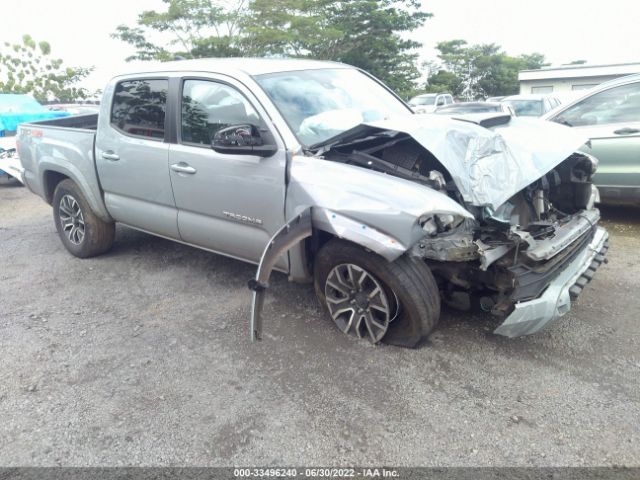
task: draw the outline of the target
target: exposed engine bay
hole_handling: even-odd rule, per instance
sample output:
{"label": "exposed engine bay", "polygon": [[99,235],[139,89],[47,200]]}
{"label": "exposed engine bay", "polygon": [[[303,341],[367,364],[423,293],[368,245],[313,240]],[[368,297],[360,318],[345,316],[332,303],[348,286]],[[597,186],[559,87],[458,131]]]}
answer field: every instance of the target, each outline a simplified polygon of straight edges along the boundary
{"label": "exposed engine bay", "polygon": [[396,131],[372,131],[368,135],[347,137],[317,152],[323,159],[365,168],[421,184],[445,195],[458,203],[473,215],[473,219],[438,213],[424,215],[418,220],[425,235],[410,249],[409,254],[424,259],[436,276],[444,301],[454,307],[468,309],[475,305],[502,318],[512,312],[516,303],[537,298],[570,261],[589,244],[594,235],[600,212],[594,207],[598,192],[592,185],[591,178],[597,167],[597,160],[588,154],[579,152],[571,154],[549,171],[514,194],[495,209],[490,205],[475,205],[466,199],[448,169],[427,149],[409,134]]}

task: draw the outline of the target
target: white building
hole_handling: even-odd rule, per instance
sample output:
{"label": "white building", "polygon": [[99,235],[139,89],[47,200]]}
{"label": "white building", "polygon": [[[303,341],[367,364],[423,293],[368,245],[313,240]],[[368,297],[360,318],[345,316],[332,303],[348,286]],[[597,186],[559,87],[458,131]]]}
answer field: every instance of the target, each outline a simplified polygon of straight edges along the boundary
{"label": "white building", "polygon": [[568,65],[557,67],[546,67],[535,70],[524,70],[519,72],[520,94],[526,94],[566,93],[568,92],[588,89],[610,80],[629,74],[640,73],[640,63],[625,63],[623,64],[599,65]]}

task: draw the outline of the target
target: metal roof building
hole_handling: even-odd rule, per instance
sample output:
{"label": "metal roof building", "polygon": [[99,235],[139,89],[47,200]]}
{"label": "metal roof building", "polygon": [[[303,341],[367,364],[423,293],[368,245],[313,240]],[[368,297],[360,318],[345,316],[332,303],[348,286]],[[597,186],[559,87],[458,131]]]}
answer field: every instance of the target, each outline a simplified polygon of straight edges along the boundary
{"label": "metal roof building", "polygon": [[563,93],[588,89],[610,80],[623,76],[640,72],[640,62],[636,63],[629,63],[605,65],[568,65],[557,67],[546,67],[535,70],[524,70],[519,72],[520,94],[543,93]]}

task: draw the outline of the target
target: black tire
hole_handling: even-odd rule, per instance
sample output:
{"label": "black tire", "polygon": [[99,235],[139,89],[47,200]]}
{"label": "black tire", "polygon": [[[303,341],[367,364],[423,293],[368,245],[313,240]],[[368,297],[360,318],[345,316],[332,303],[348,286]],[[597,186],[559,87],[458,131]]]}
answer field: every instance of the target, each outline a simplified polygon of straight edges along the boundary
{"label": "black tire", "polygon": [[373,252],[369,252],[357,245],[338,239],[333,239],[326,243],[317,253],[314,264],[314,284],[317,296],[327,312],[331,317],[325,291],[327,279],[334,268],[344,264],[353,264],[371,274],[381,285],[387,293],[387,297],[396,299],[400,304],[396,319],[388,323],[388,328],[381,341],[388,344],[411,348],[416,346],[435,328],[440,316],[440,296],[436,282],[428,266],[421,260],[404,255],[393,262],[389,262]]}
{"label": "black tire", "polygon": [[[52,205],[55,225],[64,246],[73,255],[80,258],[88,258],[104,253],[110,249],[113,244],[115,235],[115,226],[113,222],[106,222],[99,218],[91,209],[87,201],[77,185],[69,178],[58,183],[54,192]],[[73,204],[72,200],[77,202],[77,208],[75,222],[83,222],[84,226],[81,240],[77,241],[80,235],[76,232],[71,239],[70,232],[73,227],[65,229],[62,217],[74,219],[65,213],[69,207],[69,202]],[[64,198],[65,205],[60,205]]]}

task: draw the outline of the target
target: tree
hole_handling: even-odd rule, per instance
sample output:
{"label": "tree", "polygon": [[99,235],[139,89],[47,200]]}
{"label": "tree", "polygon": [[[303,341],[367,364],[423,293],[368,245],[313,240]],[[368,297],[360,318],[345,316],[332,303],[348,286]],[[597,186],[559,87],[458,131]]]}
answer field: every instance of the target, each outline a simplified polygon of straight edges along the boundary
{"label": "tree", "polygon": [[416,66],[418,42],[404,38],[404,34],[411,32],[424,24],[431,14],[422,11],[420,2],[416,0],[352,0],[348,1],[326,0],[253,0],[250,5],[251,12],[245,19],[247,23],[245,42],[255,54],[270,54],[338,61],[359,67],[375,75],[400,94],[406,95],[415,89],[415,81],[420,74]]}
{"label": "tree", "polygon": [[524,69],[536,69],[544,66],[544,55],[537,53],[522,55],[516,57],[508,56],[497,44],[483,44],[468,46],[466,41],[458,39],[438,43],[436,47],[439,51],[439,57],[443,64],[443,69],[434,75],[429,76],[427,88],[431,91],[445,87],[454,94],[469,100],[498,95],[507,95],[517,93],[519,89],[518,72]]}
{"label": "tree", "polygon": [[[139,14],[136,28],[120,24],[111,36],[135,47],[136,53],[130,56],[125,60],[171,60],[175,57],[198,58],[208,56],[233,56],[242,54],[239,44],[240,32],[240,24],[245,14],[247,0],[238,0],[234,2],[207,0],[162,0],[167,6],[166,11],[159,12],[154,10],[143,11]],[[168,37],[168,42],[164,42],[162,37]],[[150,40],[155,36],[155,41]]]}
{"label": "tree", "polygon": [[[416,66],[417,55],[415,51],[421,44],[403,37],[420,26],[432,15],[422,11],[419,0],[237,0],[230,8],[227,3],[205,0],[163,0],[167,7],[164,12],[148,11],[140,13],[136,27],[120,25],[112,36],[133,45],[137,52],[127,60],[167,60],[179,55],[187,58],[241,56],[278,56],[312,58],[345,62],[364,69],[379,77],[399,93],[404,94],[414,89],[419,72]],[[159,41],[163,35],[168,38],[168,47]]]}
{"label": "tree", "polygon": [[448,92],[457,97],[461,95],[463,90],[462,79],[452,72],[440,69],[437,73],[433,74],[428,77],[428,83],[425,90],[428,93],[433,93]]}
{"label": "tree", "polygon": [[24,93],[33,95],[40,102],[54,101],[63,102],[69,102],[88,97],[88,93],[86,89],[78,87],[77,84],[89,74],[93,68],[82,68],[64,67],[62,59],[51,58],[51,48],[48,42],[42,41],[38,43],[29,35],[23,35],[22,43],[12,44],[5,42],[4,48],[0,50],[0,92],[7,93]]}

